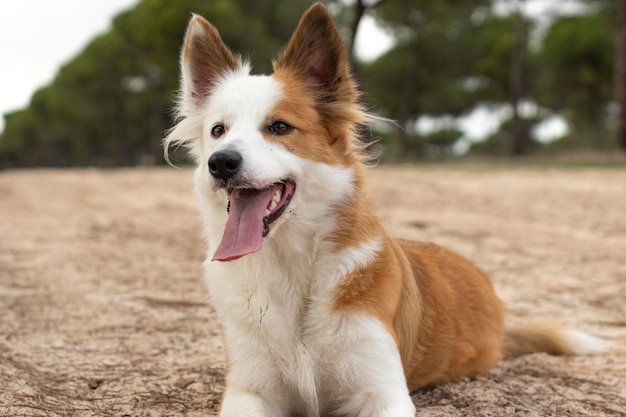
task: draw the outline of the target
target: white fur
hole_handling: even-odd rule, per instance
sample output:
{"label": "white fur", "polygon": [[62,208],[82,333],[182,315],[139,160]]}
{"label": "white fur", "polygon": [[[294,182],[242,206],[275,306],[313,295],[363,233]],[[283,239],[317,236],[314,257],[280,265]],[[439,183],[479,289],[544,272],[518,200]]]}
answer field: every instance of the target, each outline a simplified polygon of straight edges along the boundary
{"label": "white fur", "polygon": [[[346,274],[370,261],[380,246],[380,242],[376,240],[355,248],[349,248],[335,255],[326,254],[307,268],[297,262],[285,269],[271,258],[275,255],[261,252],[230,263],[205,262],[208,280],[214,302],[224,321],[231,368],[226,396],[230,412],[222,411],[222,416],[247,415],[250,393],[256,393],[261,409],[280,409],[270,414],[249,414],[261,416],[287,416],[289,410],[311,417],[333,412],[351,416],[414,416],[415,410],[409,396],[399,354],[393,339],[377,319],[355,312],[337,312],[333,310],[334,291]],[[302,276],[301,266],[310,271]],[[242,409],[230,404],[241,404]]]}
{"label": "white fur", "polygon": [[570,329],[563,329],[559,331],[562,338],[575,355],[591,355],[605,352],[611,348],[611,343],[607,341],[578,330]]}

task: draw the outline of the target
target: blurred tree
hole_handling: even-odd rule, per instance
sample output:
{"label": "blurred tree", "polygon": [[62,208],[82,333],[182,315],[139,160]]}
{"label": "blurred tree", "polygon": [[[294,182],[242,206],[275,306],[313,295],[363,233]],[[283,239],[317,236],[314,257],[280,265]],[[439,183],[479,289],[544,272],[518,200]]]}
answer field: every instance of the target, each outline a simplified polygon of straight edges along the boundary
{"label": "blurred tree", "polygon": [[3,134],[0,140],[0,168],[14,166],[17,161],[21,161],[23,165],[29,166],[34,165],[30,159],[32,155],[26,150],[33,148],[37,141],[37,132],[35,127],[37,126],[36,117],[33,111],[21,110],[5,115],[5,120],[6,126]]}
{"label": "blurred tree", "polygon": [[[414,131],[415,122],[423,115],[458,116],[470,111],[477,101],[490,102],[510,100],[510,66],[513,41],[511,25],[505,26],[502,19],[494,17],[490,12],[490,0],[450,0],[434,2],[411,0],[403,2],[384,2],[376,8],[376,15],[383,26],[394,34],[398,41],[396,46],[373,63],[362,65],[365,90],[377,99],[372,103],[378,103],[383,114],[398,121],[397,140],[395,144],[395,156],[424,155],[424,143]],[[492,50],[497,51],[496,55],[491,54]]]}
{"label": "blurred tree", "polygon": [[381,4],[385,0],[356,0],[353,7],[352,14],[352,19],[351,19],[349,36],[347,40],[348,42],[347,48],[351,56],[355,57],[355,52],[354,50],[356,37],[361,21],[365,14],[368,9],[373,9]]}
{"label": "blurred tree", "polygon": [[548,107],[564,114],[575,129],[603,128],[607,107],[613,96],[612,82],[614,69],[613,60],[613,26],[601,10],[594,10],[588,14],[562,18],[554,23],[550,28],[539,51],[533,57],[537,71],[535,75],[537,80],[533,96],[539,104]]}
{"label": "blurred tree", "polygon": [[617,44],[616,51],[616,98],[618,102],[620,110],[618,124],[618,142],[622,150],[626,152],[626,0],[617,0],[618,14]]}
{"label": "blurred tree", "polygon": [[[384,114],[398,121],[401,129],[397,135],[397,152],[403,156],[409,148],[420,148],[419,136],[413,133],[414,122],[422,115],[462,115],[481,105],[507,106],[513,110],[511,120],[501,126],[511,131],[497,137],[509,137],[511,154],[521,154],[535,147],[530,138],[530,129],[519,113],[520,103],[538,103],[539,117],[556,113],[566,115],[573,129],[581,132],[587,129],[605,129],[607,110],[611,97],[613,25],[610,20],[613,0],[588,0],[585,15],[569,17],[557,15],[546,36],[539,44],[539,52],[530,49],[534,22],[524,19],[520,11],[522,0],[499,0],[509,4],[510,16],[495,15],[487,3],[470,1],[416,2],[386,2],[376,9],[376,16],[396,35],[398,45],[383,57],[363,69],[366,90],[378,98]],[[600,134],[585,134],[580,136],[599,138]]]}
{"label": "blurred tree", "polygon": [[511,145],[511,155],[516,156],[524,154],[526,150],[525,144],[528,142],[528,135],[523,129],[519,109],[520,103],[524,95],[524,66],[526,43],[526,32],[524,26],[524,17],[522,12],[523,0],[515,0],[515,10],[513,14],[514,25],[513,29],[514,39],[512,51],[512,64],[510,68],[511,74],[511,91],[510,100],[512,112]]}
{"label": "blurred tree", "polygon": [[[529,100],[529,86],[531,82],[532,67],[526,58],[530,53],[528,38],[527,34],[533,30],[532,22],[524,18],[521,12],[521,2],[514,1],[514,12],[507,16],[497,16],[492,13],[485,14],[478,28],[472,33],[468,39],[474,58],[474,64],[471,68],[472,74],[470,79],[474,85],[472,98],[475,105],[500,106],[507,103],[511,109],[511,120],[501,126],[509,131],[496,136],[500,139],[504,137],[508,138],[508,155],[521,155],[527,153],[531,144],[529,130],[520,114],[520,107],[523,100]],[[482,149],[490,149],[490,146],[482,146]],[[498,144],[497,149],[501,148],[504,144]]]}

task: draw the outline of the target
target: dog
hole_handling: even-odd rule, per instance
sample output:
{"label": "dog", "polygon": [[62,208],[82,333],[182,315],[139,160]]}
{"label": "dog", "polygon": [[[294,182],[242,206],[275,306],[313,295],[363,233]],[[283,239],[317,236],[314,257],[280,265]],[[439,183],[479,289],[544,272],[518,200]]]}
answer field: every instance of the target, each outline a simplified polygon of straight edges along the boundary
{"label": "dog", "polygon": [[416,389],[484,374],[501,358],[542,351],[557,354],[587,354],[605,350],[604,341],[579,331],[541,325],[505,330],[503,305],[488,278],[468,260],[436,244],[391,239],[376,218],[364,187],[367,152],[359,139],[360,128],[374,119],[365,109],[343,45],[332,18],[324,6],[316,3],[305,13],[287,45],[273,63],[273,75],[250,75],[250,65],[234,55],[221,39],[217,29],[197,14],[189,22],[181,54],[181,89],[178,108],[181,117],[165,139],[163,147],[186,145],[197,164],[194,176],[195,192],[207,244],[205,275],[212,300],[224,324],[227,359],[227,382],[219,413],[223,417],[353,416],[366,417],[413,417],[416,411],[409,392]]}

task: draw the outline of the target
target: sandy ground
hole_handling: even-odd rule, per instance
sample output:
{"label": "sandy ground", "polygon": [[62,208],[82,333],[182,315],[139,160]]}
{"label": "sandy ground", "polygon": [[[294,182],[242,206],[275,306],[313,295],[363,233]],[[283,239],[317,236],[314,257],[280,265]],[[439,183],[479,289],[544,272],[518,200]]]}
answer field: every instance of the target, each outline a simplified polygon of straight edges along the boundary
{"label": "sandy ground", "polygon": [[[203,246],[191,191],[191,170],[161,169],[0,172],[0,416],[190,416],[215,415],[224,384],[224,358],[220,324],[207,299],[201,276]],[[615,351],[595,357],[552,357],[541,353],[499,363],[488,376],[417,392],[413,397],[420,416],[626,416],[626,169],[488,168],[484,166],[409,167],[378,167],[371,172],[371,192],[383,221],[394,235],[436,241],[472,259],[491,276],[501,297],[508,303],[510,324],[554,319],[614,341]]]}

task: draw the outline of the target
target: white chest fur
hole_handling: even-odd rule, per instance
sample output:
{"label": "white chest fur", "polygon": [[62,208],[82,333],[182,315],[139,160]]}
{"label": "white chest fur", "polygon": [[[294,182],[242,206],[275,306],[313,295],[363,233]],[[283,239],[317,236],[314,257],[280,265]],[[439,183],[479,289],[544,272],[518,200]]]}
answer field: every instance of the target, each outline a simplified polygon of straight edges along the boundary
{"label": "white chest fur", "polygon": [[321,245],[315,262],[291,257],[292,262],[280,262],[274,258],[281,248],[273,247],[231,263],[206,262],[206,277],[214,302],[224,321],[230,365],[229,383],[247,391],[271,393],[267,401],[276,403],[276,409],[297,411],[309,416],[317,416],[325,410],[342,408],[362,407],[362,402],[352,396],[353,392],[363,392],[362,385],[374,387],[384,381],[395,382],[404,379],[394,341],[377,320],[364,314],[335,311],[334,304],[335,288],[349,272],[370,262],[381,244],[376,240],[356,248],[352,248],[335,255],[324,254],[325,248]]}

